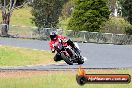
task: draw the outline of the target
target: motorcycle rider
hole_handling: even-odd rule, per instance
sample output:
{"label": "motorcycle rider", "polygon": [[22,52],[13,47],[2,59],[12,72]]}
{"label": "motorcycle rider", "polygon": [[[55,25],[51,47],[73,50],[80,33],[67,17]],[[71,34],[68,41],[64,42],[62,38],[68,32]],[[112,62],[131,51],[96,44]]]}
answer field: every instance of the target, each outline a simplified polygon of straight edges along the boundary
{"label": "motorcycle rider", "polygon": [[[67,40],[65,44],[66,46],[70,45],[73,49],[74,47],[75,52],[81,53],[80,52],[78,48],[77,48],[73,42],[69,39],[68,38],[68,41],[66,37],[62,35],[58,35],[56,31],[52,31],[51,33],[50,31],[50,38],[49,45],[52,53],[55,53],[54,44],[59,42],[59,40]],[[62,60],[62,58],[60,54],[58,52],[54,57],[54,61],[58,61]]]}

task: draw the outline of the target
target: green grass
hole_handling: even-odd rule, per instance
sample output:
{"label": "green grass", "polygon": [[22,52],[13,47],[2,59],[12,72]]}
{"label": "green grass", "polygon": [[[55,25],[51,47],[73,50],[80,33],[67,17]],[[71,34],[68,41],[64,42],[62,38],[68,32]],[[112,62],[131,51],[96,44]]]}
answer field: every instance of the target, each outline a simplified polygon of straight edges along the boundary
{"label": "green grass", "polygon": [[[77,73],[76,71],[72,71],[68,72],[64,71],[65,72],[61,72],[57,71],[59,72],[51,72],[41,73],[41,76],[40,74],[34,75],[27,77],[21,77],[23,76],[19,73],[17,74],[20,74],[20,77],[13,77],[15,78],[9,77],[4,77],[6,78],[2,77],[0,79],[0,88],[132,88],[132,83],[126,84],[86,84],[83,86],[78,85],[76,81],[76,77],[75,79]],[[88,70],[87,73],[90,74],[94,74],[92,73],[97,74],[97,73],[100,74],[128,74],[132,75],[132,70]]]}
{"label": "green grass", "polygon": [[31,11],[31,7],[26,7],[19,9],[15,9],[13,12],[11,19],[11,25],[14,25],[12,24],[16,25],[20,25],[21,27],[21,25],[28,26],[34,26],[32,23],[31,17],[32,19]]}
{"label": "green grass", "polygon": [[6,46],[0,46],[0,66],[11,66],[26,65],[39,64],[43,64],[52,63],[53,61],[53,54],[49,53],[51,52],[43,51],[35,50],[22,48],[18,48]]}

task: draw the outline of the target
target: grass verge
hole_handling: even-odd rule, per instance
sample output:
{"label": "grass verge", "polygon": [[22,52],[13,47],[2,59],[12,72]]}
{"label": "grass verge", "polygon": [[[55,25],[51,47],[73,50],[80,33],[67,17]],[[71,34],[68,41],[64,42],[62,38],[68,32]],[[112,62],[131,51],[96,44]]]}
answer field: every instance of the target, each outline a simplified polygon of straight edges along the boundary
{"label": "grass verge", "polygon": [[52,63],[53,61],[53,59],[52,59],[54,55],[54,54],[51,53],[46,51],[35,50],[22,48],[19,48],[7,46],[0,46],[0,66],[15,66],[26,65],[41,64],[45,64]]}
{"label": "grass verge", "polygon": [[[76,80],[75,76],[76,78],[77,71],[75,70],[71,70],[73,71],[30,71],[32,72],[28,71],[22,72],[21,71],[17,72],[0,72],[0,88],[132,88],[132,83],[126,84],[86,84],[83,86],[78,85],[76,81]],[[132,75],[132,69],[128,69],[130,70],[87,70],[87,74],[128,74]]]}

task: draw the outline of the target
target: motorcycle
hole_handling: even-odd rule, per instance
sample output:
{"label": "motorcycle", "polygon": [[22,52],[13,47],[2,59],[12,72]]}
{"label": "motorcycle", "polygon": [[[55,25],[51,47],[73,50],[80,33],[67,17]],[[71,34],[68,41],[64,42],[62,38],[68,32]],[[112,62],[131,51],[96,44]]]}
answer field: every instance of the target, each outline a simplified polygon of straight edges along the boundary
{"label": "motorcycle", "polygon": [[76,48],[72,47],[69,45],[68,46],[66,40],[58,40],[60,41],[56,44],[54,44],[54,48],[56,52],[57,50],[58,55],[59,53],[61,57],[67,64],[72,65],[73,65],[73,63],[83,64],[84,63],[84,59],[81,55],[77,44],[74,44]]}

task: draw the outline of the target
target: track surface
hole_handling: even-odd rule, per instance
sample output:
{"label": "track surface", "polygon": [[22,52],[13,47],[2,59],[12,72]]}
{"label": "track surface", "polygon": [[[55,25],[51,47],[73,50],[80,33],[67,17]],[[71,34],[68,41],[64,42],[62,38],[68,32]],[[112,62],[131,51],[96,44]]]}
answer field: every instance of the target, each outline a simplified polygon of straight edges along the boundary
{"label": "track surface", "polygon": [[[80,48],[82,52],[81,52],[83,56],[87,58],[87,59],[83,65],[81,65],[85,68],[131,68],[132,66],[132,45],[117,45],[105,44],[101,44],[83,43],[79,43]],[[36,49],[43,50],[47,50],[49,51],[48,41],[30,40],[25,40],[15,39],[9,38],[11,39],[5,38],[0,38],[0,45],[6,45],[20,47]],[[53,64],[45,65],[27,66],[11,67],[0,67],[0,69],[19,69],[17,70],[26,69],[40,70],[57,69],[74,69],[78,68],[79,65],[75,64],[71,66],[66,64],[66,63],[61,64],[57,63]]]}

